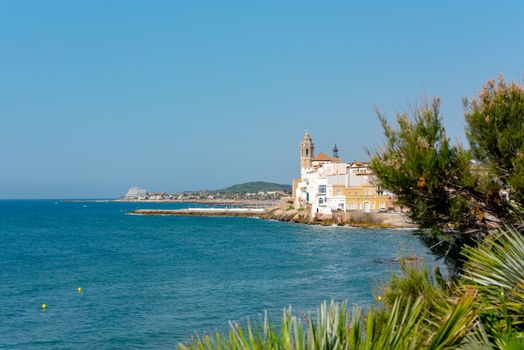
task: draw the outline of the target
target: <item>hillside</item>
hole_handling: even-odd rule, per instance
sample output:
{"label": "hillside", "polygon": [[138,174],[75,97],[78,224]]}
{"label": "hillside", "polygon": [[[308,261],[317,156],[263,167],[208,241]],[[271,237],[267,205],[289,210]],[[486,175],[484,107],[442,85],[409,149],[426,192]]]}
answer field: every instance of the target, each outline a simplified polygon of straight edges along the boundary
{"label": "hillside", "polygon": [[282,191],[291,192],[291,185],[273,183],[258,181],[253,182],[249,182],[241,184],[234,185],[223,189],[217,190],[214,192],[227,193],[250,193],[274,191]]}

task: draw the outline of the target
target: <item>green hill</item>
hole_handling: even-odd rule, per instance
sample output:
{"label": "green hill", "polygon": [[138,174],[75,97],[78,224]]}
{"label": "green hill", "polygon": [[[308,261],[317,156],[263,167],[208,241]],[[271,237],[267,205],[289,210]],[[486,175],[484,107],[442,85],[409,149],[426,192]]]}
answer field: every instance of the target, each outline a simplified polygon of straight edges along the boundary
{"label": "green hill", "polygon": [[215,192],[228,193],[250,193],[274,191],[280,191],[291,192],[291,185],[273,183],[258,181],[253,182],[249,182],[241,184],[234,185],[226,188],[215,191]]}

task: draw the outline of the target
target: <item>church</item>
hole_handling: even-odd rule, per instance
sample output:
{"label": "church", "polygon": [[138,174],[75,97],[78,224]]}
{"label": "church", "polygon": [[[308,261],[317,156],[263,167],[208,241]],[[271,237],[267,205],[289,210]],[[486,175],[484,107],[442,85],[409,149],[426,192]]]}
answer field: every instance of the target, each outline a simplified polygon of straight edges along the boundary
{"label": "church", "polygon": [[381,189],[367,162],[354,162],[348,163],[341,161],[336,143],[330,156],[321,152],[316,156],[314,143],[308,131],[306,131],[300,143],[300,177],[293,180],[292,184],[294,204],[296,208],[303,208],[313,214],[329,215],[334,211],[358,211],[369,212],[388,211],[394,209],[394,195]]}

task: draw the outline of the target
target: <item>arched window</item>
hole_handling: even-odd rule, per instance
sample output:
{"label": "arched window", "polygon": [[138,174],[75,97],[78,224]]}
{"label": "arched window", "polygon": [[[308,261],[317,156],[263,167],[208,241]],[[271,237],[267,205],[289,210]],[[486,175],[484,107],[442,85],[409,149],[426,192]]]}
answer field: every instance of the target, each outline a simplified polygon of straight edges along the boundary
{"label": "arched window", "polygon": [[305,150],[306,154],[306,157],[309,156],[309,149],[307,149]]}

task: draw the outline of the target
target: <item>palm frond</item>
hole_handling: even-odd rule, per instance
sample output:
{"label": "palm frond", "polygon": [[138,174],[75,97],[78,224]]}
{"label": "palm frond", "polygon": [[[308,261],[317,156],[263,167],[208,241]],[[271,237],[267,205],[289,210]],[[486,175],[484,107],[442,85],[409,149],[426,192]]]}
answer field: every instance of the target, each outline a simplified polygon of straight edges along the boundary
{"label": "palm frond", "polygon": [[482,302],[485,314],[490,313],[502,320],[501,327],[506,328],[516,327],[522,331],[524,324],[524,234],[511,227],[507,227],[497,231],[482,244],[474,248],[466,248],[464,254],[468,259],[464,269],[465,284],[477,288]]}

